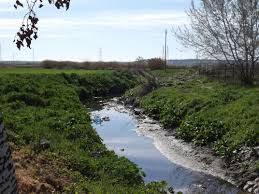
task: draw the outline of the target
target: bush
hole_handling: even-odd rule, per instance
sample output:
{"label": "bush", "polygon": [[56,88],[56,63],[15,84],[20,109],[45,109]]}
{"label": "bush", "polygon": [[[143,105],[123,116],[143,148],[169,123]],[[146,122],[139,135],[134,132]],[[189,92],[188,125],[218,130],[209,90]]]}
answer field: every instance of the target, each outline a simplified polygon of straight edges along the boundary
{"label": "bush", "polygon": [[151,58],[153,59],[149,59],[147,62],[148,66],[151,70],[155,70],[164,69],[165,67],[165,61],[160,58]]}
{"label": "bush", "polygon": [[39,96],[34,94],[26,93],[13,93],[8,96],[7,101],[8,103],[12,103],[18,101],[23,102],[27,105],[30,106],[43,107],[48,105],[48,101],[44,99],[43,99]]}
{"label": "bush", "polygon": [[[125,72],[112,72],[108,71],[102,74],[93,72],[90,74],[81,75],[75,74],[21,74],[17,76],[3,74],[0,78],[0,104],[8,134],[9,140],[18,148],[29,147],[31,152],[35,154],[46,154],[51,160],[54,155],[58,159],[55,163],[59,166],[62,160],[62,168],[58,169],[60,171],[71,177],[77,174],[77,179],[73,179],[73,183],[67,189],[67,193],[75,193],[81,191],[85,192],[90,191],[94,193],[126,193],[148,193],[159,188],[154,187],[148,192],[143,180],[143,174],[137,166],[126,158],[118,157],[114,152],[107,150],[101,139],[96,132],[91,126],[91,120],[89,114],[83,104],[79,101],[79,94],[82,100],[100,95],[111,95],[115,92],[122,92],[133,86],[136,82],[135,78],[132,74]],[[42,152],[40,145],[42,139],[50,143],[49,149]]]}
{"label": "bush", "polygon": [[228,131],[226,127],[224,125],[222,121],[208,119],[200,118],[195,117],[197,118],[192,118],[186,119],[176,131],[177,137],[179,137],[187,141],[191,141],[195,143],[197,145],[205,146],[206,145],[211,145],[217,141],[217,140],[221,139],[224,134]]}

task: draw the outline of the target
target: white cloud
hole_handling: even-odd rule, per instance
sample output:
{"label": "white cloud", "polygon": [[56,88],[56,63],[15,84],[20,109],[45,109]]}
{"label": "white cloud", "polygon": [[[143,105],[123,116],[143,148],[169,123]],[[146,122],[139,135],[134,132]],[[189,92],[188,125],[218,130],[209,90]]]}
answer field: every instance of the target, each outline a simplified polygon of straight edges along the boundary
{"label": "white cloud", "polygon": [[11,8],[0,8],[0,13],[13,11],[13,9]]}
{"label": "white cloud", "polygon": [[187,15],[183,12],[168,11],[166,12],[154,12],[132,13],[127,13],[101,14],[95,17],[86,18],[80,19],[82,20],[74,19],[60,21],[59,25],[60,24],[76,26],[95,26],[114,27],[121,28],[144,27],[156,27],[166,25],[178,25],[189,24]]}
{"label": "white cloud", "polygon": [[1,7],[5,6],[6,7],[10,7],[14,8],[13,5],[14,5],[16,0],[0,0],[0,5]]}
{"label": "white cloud", "polygon": [[[165,26],[166,25],[177,26],[185,24],[188,24],[188,18],[184,12],[166,11],[168,12],[156,12],[134,13],[118,13],[108,14],[102,13],[96,16],[85,16],[77,18],[44,18],[40,19],[40,23],[39,24],[41,28],[46,29],[64,28],[79,27],[87,27],[91,26],[98,27],[104,27],[127,28],[145,28]],[[7,29],[17,29],[21,23],[21,19],[2,18],[0,21],[0,30]]]}
{"label": "white cloud", "polygon": [[0,34],[0,38],[9,38],[7,39],[11,38],[15,37],[10,34]]}
{"label": "white cloud", "polygon": [[3,18],[1,19],[0,20],[0,30],[7,30],[18,29],[19,25],[20,23],[21,25],[21,20],[19,19]]}
{"label": "white cloud", "polygon": [[0,4],[14,3],[15,3],[15,1],[9,0],[0,0]]}

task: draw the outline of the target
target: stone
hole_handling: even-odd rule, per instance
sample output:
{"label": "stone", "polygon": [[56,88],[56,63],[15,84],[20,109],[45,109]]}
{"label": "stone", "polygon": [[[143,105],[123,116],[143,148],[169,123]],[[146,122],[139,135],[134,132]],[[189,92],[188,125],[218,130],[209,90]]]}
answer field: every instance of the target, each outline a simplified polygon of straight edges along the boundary
{"label": "stone", "polygon": [[259,157],[259,146],[258,146],[254,148],[254,150],[257,156]]}
{"label": "stone", "polygon": [[158,131],[160,129],[154,128],[150,128],[149,131],[151,132]]}
{"label": "stone", "polygon": [[259,188],[257,188],[254,190],[254,194],[259,194]]}
{"label": "stone", "polygon": [[102,120],[108,122],[106,121],[110,121],[110,118],[106,116],[107,117],[102,117]]}
{"label": "stone", "polygon": [[243,191],[244,189],[245,191],[249,189],[251,186],[247,184],[243,187]]}
{"label": "stone", "polygon": [[46,184],[42,183],[44,184],[39,184],[36,189],[36,193],[48,193],[52,191],[52,189],[50,185]]}
{"label": "stone", "polygon": [[134,109],[134,114],[138,115],[142,114],[143,110],[142,112],[142,109],[136,109],[138,108]]}
{"label": "stone", "polygon": [[253,189],[252,187],[247,190],[247,191],[251,193],[252,193]]}
{"label": "stone", "polygon": [[239,154],[239,157],[241,161],[246,161],[250,160],[253,155],[253,150],[250,148],[246,147],[242,147]]}
{"label": "stone", "polygon": [[173,187],[170,187],[168,190],[168,191],[170,194],[174,194],[175,193]]}
{"label": "stone", "polygon": [[247,184],[247,185],[251,185],[249,186],[256,184],[252,181],[248,181]]}
{"label": "stone", "polygon": [[47,139],[42,139],[40,142],[40,146],[41,150],[45,150],[50,148],[50,141],[46,140]]}

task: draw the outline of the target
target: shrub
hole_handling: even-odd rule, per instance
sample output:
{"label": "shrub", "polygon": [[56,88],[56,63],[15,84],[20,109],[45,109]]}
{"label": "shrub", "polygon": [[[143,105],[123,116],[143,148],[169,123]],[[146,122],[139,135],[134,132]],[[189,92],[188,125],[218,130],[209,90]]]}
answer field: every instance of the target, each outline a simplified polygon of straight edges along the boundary
{"label": "shrub", "polygon": [[26,105],[39,107],[43,107],[48,105],[48,101],[43,99],[39,96],[34,94],[28,93],[13,93],[8,96],[7,102],[10,103],[18,101],[24,102]]}
{"label": "shrub", "polygon": [[165,66],[165,61],[160,58],[154,58],[150,59],[147,61],[148,67],[152,70],[156,70],[163,69]]}
{"label": "shrub", "polygon": [[182,138],[187,141],[191,141],[198,145],[204,146],[205,145],[210,145],[214,143],[219,139],[228,131],[227,129],[221,121],[208,119],[205,120],[204,118],[194,117],[196,118],[190,118],[182,122],[181,126],[176,130],[177,134],[178,137]]}

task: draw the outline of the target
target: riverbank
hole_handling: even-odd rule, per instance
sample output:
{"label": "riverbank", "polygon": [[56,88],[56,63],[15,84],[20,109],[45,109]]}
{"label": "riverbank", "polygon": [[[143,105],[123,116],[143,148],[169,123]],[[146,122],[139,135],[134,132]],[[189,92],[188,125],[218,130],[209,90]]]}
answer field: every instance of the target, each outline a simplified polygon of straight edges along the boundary
{"label": "riverbank", "polygon": [[[167,135],[170,134],[178,139],[182,139],[196,146],[197,151],[200,147],[204,147],[216,157],[212,158],[222,158],[223,164],[220,164],[227,173],[224,173],[225,178],[230,180],[240,187],[250,191],[257,192],[254,180],[258,177],[258,147],[259,142],[258,117],[258,112],[259,108],[258,103],[259,99],[258,95],[259,87],[245,88],[235,85],[227,84],[210,80],[204,77],[199,76],[194,70],[179,70],[158,71],[152,72],[157,82],[158,87],[148,92],[143,92],[143,90],[151,86],[147,83],[139,86],[134,89],[127,92],[124,99],[129,103],[144,109],[144,113],[161,122],[162,126],[167,129]],[[208,163],[213,159],[203,159]],[[173,138],[167,143],[174,142]],[[160,134],[166,134],[161,132]]]}
{"label": "riverbank", "polygon": [[105,71],[90,71],[79,74],[75,72],[57,71],[51,73],[29,69],[25,71],[17,73],[17,68],[12,73],[8,72],[2,72],[0,78],[0,105],[1,111],[8,134],[8,140],[12,148],[19,189],[19,193],[93,193],[164,193],[164,184],[160,183],[152,183],[148,185],[144,184],[142,171],[133,163],[126,158],[117,156],[113,151],[107,150],[100,137],[92,127],[89,113],[84,105],[81,101],[88,101],[94,97],[102,97],[121,94],[138,83],[135,75],[129,72]]}
{"label": "riverbank", "polygon": [[[242,194],[241,190],[223,179],[219,178],[217,168],[209,169],[213,167],[208,165],[204,161],[200,161],[198,155],[194,155],[193,150],[198,154],[197,149],[192,149],[190,145],[179,140],[169,141],[164,134],[163,128],[155,121],[143,114],[139,114],[141,110],[132,110],[124,105],[115,98],[107,101],[102,99],[97,104],[100,106],[94,106],[91,112],[94,127],[106,145],[110,150],[114,150],[116,154],[126,157],[138,165],[146,175],[144,179],[146,183],[153,181],[166,181],[169,187],[173,188],[175,192],[181,191],[185,194],[191,193],[218,194]],[[204,152],[202,156],[206,155]]]}

